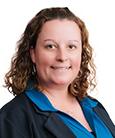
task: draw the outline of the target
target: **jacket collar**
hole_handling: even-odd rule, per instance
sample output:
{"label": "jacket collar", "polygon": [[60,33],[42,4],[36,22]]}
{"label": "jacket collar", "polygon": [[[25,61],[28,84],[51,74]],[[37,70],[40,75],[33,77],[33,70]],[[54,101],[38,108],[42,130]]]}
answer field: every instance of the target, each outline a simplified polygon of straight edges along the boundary
{"label": "jacket collar", "polygon": [[[70,138],[76,138],[74,134],[72,132],[63,122],[56,114],[55,112],[49,113],[51,112],[45,112],[38,110],[38,108],[34,106],[34,107],[36,111],[37,112],[46,116],[47,116],[47,119],[45,123],[44,122],[44,127],[58,138],[67,138],[67,135]],[[113,138],[115,138],[115,127],[108,114],[104,108],[99,102],[96,107],[93,108],[93,109],[97,114],[103,121],[111,132],[113,136]]]}
{"label": "jacket collar", "polygon": [[67,138],[67,136],[70,138],[76,138],[76,137],[72,132],[63,122],[56,114],[55,112],[50,112],[48,111],[44,112],[40,110],[35,106],[33,106],[36,112],[43,115],[47,117],[46,121],[44,123],[44,127],[55,136],[57,137],[55,138]]}
{"label": "jacket collar", "polygon": [[[48,116],[48,118],[45,124],[45,127],[55,135],[60,138],[67,138],[65,137],[67,136],[71,138],[75,138],[75,137],[68,127],[61,121],[55,113],[56,112],[51,113],[51,114],[48,112],[44,112],[40,111],[43,114]],[[104,108],[101,103],[97,102],[99,103],[95,106],[95,104],[91,105],[94,106],[93,109],[103,121],[111,132],[114,138],[115,138],[115,126],[110,118],[108,114]],[[36,111],[38,112],[39,110],[36,107]],[[66,133],[66,136],[65,136],[63,135]],[[92,99],[95,101],[98,101],[96,100]]]}
{"label": "jacket collar", "polygon": [[110,118],[108,114],[104,108],[101,103],[98,102],[97,106],[92,109],[96,112],[96,113],[102,120],[106,125],[111,132],[114,138],[115,138],[115,126]]}
{"label": "jacket collar", "polygon": [[44,125],[46,129],[47,129],[51,132],[58,138],[67,138],[68,135],[68,138],[76,138],[74,134],[72,132],[60,119],[55,113],[51,113]]}

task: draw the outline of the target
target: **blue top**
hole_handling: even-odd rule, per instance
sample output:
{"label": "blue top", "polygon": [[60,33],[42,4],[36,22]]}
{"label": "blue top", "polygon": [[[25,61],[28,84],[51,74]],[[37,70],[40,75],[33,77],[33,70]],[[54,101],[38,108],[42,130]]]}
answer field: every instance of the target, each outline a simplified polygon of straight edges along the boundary
{"label": "blue top", "polygon": [[98,116],[92,109],[97,105],[97,102],[96,102],[91,99],[87,97],[85,98],[81,101],[80,102],[81,107],[88,122],[94,133],[95,134],[93,134],[86,129],[82,124],[73,118],[69,115],[61,111],[60,111],[53,107],[53,106],[47,97],[41,92],[36,89],[31,89],[26,91],[26,94],[33,103],[41,110],[45,112],[46,111],[55,112],[59,115],[62,120],[71,130],[77,138],[95,138],[96,135],[96,138],[113,138],[109,130],[108,129],[102,121]]}

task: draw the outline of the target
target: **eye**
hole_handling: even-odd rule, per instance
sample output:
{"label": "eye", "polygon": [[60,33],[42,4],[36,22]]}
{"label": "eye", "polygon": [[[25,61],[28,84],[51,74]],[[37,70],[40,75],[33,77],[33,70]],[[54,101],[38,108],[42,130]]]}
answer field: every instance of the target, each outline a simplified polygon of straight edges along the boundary
{"label": "eye", "polygon": [[71,44],[67,46],[69,47],[68,48],[72,50],[77,49],[77,47],[78,46]]}
{"label": "eye", "polygon": [[53,49],[57,47],[53,44],[48,44],[44,46],[46,47],[44,48],[49,49]]}

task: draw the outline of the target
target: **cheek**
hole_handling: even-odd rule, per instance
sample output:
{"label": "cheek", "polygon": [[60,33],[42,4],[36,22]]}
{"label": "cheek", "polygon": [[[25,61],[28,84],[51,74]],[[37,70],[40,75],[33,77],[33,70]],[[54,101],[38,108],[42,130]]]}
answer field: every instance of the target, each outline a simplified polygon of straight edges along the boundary
{"label": "cheek", "polygon": [[81,66],[81,58],[80,57],[78,58],[76,59],[78,60],[74,60],[73,64],[73,68],[74,76],[77,76],[80,70]]}
{"label": "cheek", "polygon": [[77,55],[79,56],[74,56],[73,60],[73,64],[77,67],[80,67],[81,63],[81,55]]}
{"label": "cheek", "polygon": [[51,59],[47,56],[43,55],[36,57],[36,67],[37,65],[38,69],[40,68],[41,69],[42,68],[43,69],[47,67],[48,65],[49,67],[51,63]]}
{"label": "cheek", "polygon": [[[76,76],[77,76],[80,70],[81,66],[81,57],[77,57],[77,61],[76,58],[73,63],[73,68],[74,76]],[[75,77],[75,78],[76,78],[77,77]]]}

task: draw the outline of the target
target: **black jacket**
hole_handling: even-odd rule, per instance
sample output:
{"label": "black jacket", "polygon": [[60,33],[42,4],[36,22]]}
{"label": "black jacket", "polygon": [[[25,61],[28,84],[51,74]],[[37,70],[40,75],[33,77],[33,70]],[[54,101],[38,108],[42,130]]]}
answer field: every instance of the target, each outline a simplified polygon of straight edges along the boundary
{"label": "black jacket", "polygon": [[[74,134],[71,131],[60,119],[56,114],[56,113],[47,112],[43,112],[38,109],[35,105],[33,107],[33,103],[24,95],[26,94],[21,94],[21,95],[16,97],[2,108],[0,111],[0,138],[75,138]],[[114,138],[115,138],[115,127],[106,111],[100,103],[98,103],[98,104],[94,109],[94,110],[100,117],[104,122],[111,132]]]}

